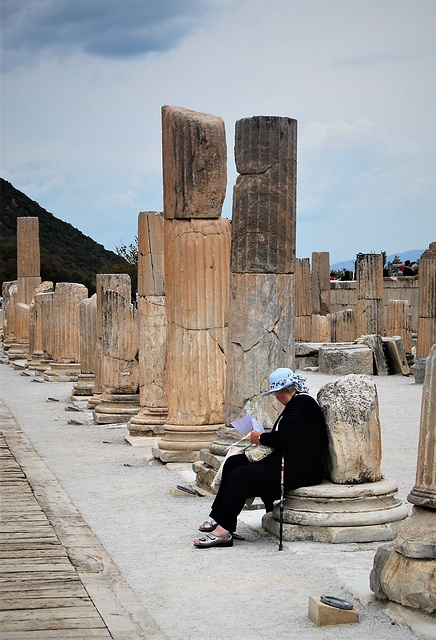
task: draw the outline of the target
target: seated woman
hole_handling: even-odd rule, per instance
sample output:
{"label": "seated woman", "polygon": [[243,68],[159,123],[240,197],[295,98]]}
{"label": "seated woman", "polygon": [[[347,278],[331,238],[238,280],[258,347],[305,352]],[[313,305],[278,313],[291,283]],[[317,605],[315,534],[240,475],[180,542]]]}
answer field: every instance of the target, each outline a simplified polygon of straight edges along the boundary
{"label": "seated woman", "polygon": [[199,530],[207,535],[192,542],[198,548],[233,546],[233,533],[236,529],[237,518],[248,498],[260,497],[264,503],[266,511],[272,511],[274,501],[280,498],[281,488],[281,460],[284,455],[284,486],[286,490],[318,484],[323,480],[324,474],[323,460],[327,442],[326,427],[323,413],[317,402],[307,394],[308,390],[304,383],[306,377],[295,373],[289,368],[278,368],[269,376],[270,390],[264,396],[274,394],[284,408],[270,432],[261,433],[256,431],[250,432],[250,443],[271,446],[274,452],[259,462],[250,462],[244,453],[229,457],[225,462],[220,486],[210,512],[211,521],[199,526]]}

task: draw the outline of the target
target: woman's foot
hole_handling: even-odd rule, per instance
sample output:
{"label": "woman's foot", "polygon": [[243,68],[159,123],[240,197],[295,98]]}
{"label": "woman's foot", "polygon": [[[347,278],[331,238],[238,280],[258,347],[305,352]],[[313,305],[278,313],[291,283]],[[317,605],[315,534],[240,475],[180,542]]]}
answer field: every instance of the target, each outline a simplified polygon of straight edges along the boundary
{"label": "woman's foot", "polygon": [[221,536],[217,536],[209,532],[205,537],[193,541],[194,546],[198,548],[223,547],[228,547],[233,546],[233,537],[231,533]]}
{"label": "woman's foot", "polygon": [[206,521],[201,525],[199,527],[199,531],[205,533],[213,532],[216,528],[218,524],[215,520],[211,519],[212,520]]}

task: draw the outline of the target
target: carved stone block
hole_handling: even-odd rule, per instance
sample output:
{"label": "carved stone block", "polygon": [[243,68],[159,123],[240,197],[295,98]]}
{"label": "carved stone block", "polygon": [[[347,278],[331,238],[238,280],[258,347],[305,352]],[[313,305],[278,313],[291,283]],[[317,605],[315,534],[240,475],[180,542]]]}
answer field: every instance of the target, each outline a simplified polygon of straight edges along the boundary
{"label": "carved stone block", "polygon": [[318,393],[317,399],[325,415],[329,439],[328,468],[332,482],[342,484],[373,482],[379,481],[383,476],[381,470],[381,434],[377,390],[373,381],[369,376],[361,375],[346,375],[335,382],[325,385]]}

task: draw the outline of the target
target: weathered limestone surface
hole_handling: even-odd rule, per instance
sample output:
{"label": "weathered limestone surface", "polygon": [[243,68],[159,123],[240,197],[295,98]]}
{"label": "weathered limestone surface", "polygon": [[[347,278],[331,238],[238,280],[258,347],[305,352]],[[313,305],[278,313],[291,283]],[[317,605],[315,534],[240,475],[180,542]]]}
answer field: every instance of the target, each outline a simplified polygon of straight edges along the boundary
{"label": "weathered limestone surface", "polygon": [[415,485],[408,497],[409,501],[417,505],[430,508],[436,510],[436,343],[431,349],[427,360],[424,384],[423,388],[418,451],[417,472]]}
{"label": "weathered limestone surface", "polygon": [[231,282],[229,330],[230,334],[228,360],[231,364],[227,371],[226,410],[226,425],[245,414],[254,415],[265,426],[272,425],[277,416],[277,410],[274,404],[263,399],[260,394],[269,388],[268,375],[282,362],[286,362],[289,367],[294,368],[294,316],[293,311],[294,289],[294,276],[290,274],[231,274]]}
{"label": "weathered limestone surface", "polygon": [[257,116],[236,121],[235,132],[235,161],[239,175],[235,184],[233,194],[231,273],[294,273],[296,220],[297,121],[288,117]]}
{"label": "weathered limestone surface", "polygon": [[411,353],[412,349],[412,334],[411,327],[410,306],[407,300],[388,300],[387,317],[386,336],[399,336],[402,338],[404,347],[407,353]]}
{"label": "weathered limestone surface", "polygon": [[379,375],[388,375],[388,369],[386,361],[383,339],[379,335],[375,334],[376,335],[361,336],[357,342],[360,343],[365,344],[371,348],[373,352],[373,357],[375,368],[375,372]]}
{"label": "weathered limestone surface", "polygon": [[383,259],[381,254],[357,254],[356,259],[357,301],[357,336],[375,334],[383,335],[382,327],[383,315]]}
{"label": "weathered limestone surface", "polygon": [[[286,492],[285,497],[283,539],[291,541],[305,540],[332,543],[387,541],[394,537],[400,521],[407,517],[408,508],[395,497],[398,487],[394,481],[386,479],[375,482],[356,484],[336,484],[326,481],[319,485],[301,488]],[[277,536],[280,517],[278,503],[272,513],[264,515],[262,525]]]}
{"label": "weathered limestone surface", "polygon": [[402,340],[400,336],[395,336],[391,337],[381,337],[384,345],[386,359],[389,371],[392,374],[401,374],[407,376],[411,373],[410,372],[404,347]]}
{"label": "weathered limestone surface", "polygon": [[43,297],[41,301],[42,346],[43,354],[44,354],[43,361],[49,361],[53,359],[55,336],[55,325],[54,302],[54,292],[51,294]]}
{"label": "weathered limestone surface", "polygon": [[34,277],[40,277],[40,257],[39,234],[39,219],[36,217],[17,217],[17,278]]}
{"label": "weathered limestone surface", "polygon": [[311,329],[312,342],[331,342],[331,315],[312,314]]}
{"label": "weathered limestone surface", "polygon": [[409,502],[415,503],[411,517],[402,524],[393,543],[387,547],[378,548],[370,578],[370,587],[380,599],[388,599],[418,610],[430,613],[436,613],[436,389],[436,344],[431,348],[428,358],[424,383],[422,400],[416,483],[408,497]]}
{"label": "weathered limestone surface", "polygon": [[[416,354],[417,358],[427,357],[430,349],[436,342],[436,257],[421,258],[419,261],[419,276],[418,299],[418,336]],[[427,255],[431,254],[431,250]]]}
{"label": "weathered limestone surface", "polygon": [[173,106],[162,106],[163,181],[165,219],[217,218],[221,217],[222,205],[225,197],[227,180],[227,151],[224,122],[220,117]]}
{"label": "weathered limestone surface", "polygon": [[14,300],[17,290],[17,281],[6,281],[2,283],[2,309],[4,310],[3,333],[3,346],[6,351],[8,350],[13,336],[14,318]]}
{"label": "weathered limestone surface", "polygon": [[373,375],[374,371],[373,356],[372,349],[364,345],[338,343],[337,345],[329,344],[321,345],[319,349],[319,372],[335,375],[358,374]]}
{"label": "weathered limestone surface", "polygon": [[381,470],[381,434],[379,416],[377,391],[373,380],[368,376],[351,374],[343,377],[337,381],[326,385],[319,391],[317,399],[325,415],[329,439],[329,445],[328,468],[332,482],[342,484],[348,484],[379,481],[383,476]]}
{"label": "weathered limestone surface", "polygon": [[332,313],[330,317],[331,327],[331,342],[353,342],[356,338],[356,320],[355,311],[352,309],[344,309],[344,310]]}
{"label": "weathered limestone surface", "polygon": [[230,222],[220,218],[226,187],[226,147],[224,123],[221,118],[166,105],[162,111],[164,197],[164,248],[167,325],[167,382],[168,416],[163,435],[153,453],[163,461],[195,461],[200,451],[211,441],[224,419],[224,400],[228,310],[228,295],[230,248]]}
{"label": "weathered limestone surface", "polygon": [[295,340],[311,340],[312,305],[311,296],[310,258],[296,258],[295,263]]}
{"label": "weathered limestone surface", "polygon": [[79,303],[88,297],[88,290],[84,285],[75,283],[56,283],[53,301],[54,328],[53,361],[45,372],[45,379],[52,382],[61,381],[77,381],[77,377],[80,372],[80,349],[79,318]]}
{"label": "weathered limestone surface", "polygon": [[126,274],[96,274],[96,293],[97,299],[96,322],[97,341],[96,346],[95,380],[93,390],[93,396],[88,402],[89,408],[95,408],[99,401],[103,392],[102,373],[102,341],[103,319],[102,299],[104,291],[109,290],[116,291],[129,300],[131,295],[131,284],[130,277]]}
{"label": "weathered limestone surface", "polygon": [[29,328],[30,337],[29,344],[29,358],[28,363],[29,367],[40,364],[44,357],[43,338],[44,327],[43,324],[42,301],[45,299],[52,299],[54,295],[54,288],[52,282],[44,281],[35,289],[34,299],[30,305]]}
{"label": "weathered limestone surface", "polygon": [[77,396],[92,396],[95,380],[95,373],[97,354],[97,295],[93,294],[91,298],[81,301],[79,307],[79,319],[80,323],[79,330],[80,361],[81,365],[81,370],[78,376],[78,380],[73,387],[72,396],[73,400]]}
{"label": "weathered limestone surface", "polygon": [[138,359],[138,351],[139,345],[136,312],[130,300],[114,290],[105,290],[102,296],[102,305],[103,317],[101,345],[102,349],[102,366],[101,375],[103,389],[107,393],[114,394],[119,393],[134,394],[138,392],[139,382]]}
{"label": "weathered limestone surface", "polygon": [[312,278],[311,282],[312,286],[312,310],[313,314],[327,315],[330,311],[330,267],[329,252],[312,252]]}
{"label": "weathered limestone surface", "polygon": [[225,356],[227,335],[230,234],[230,224],[227,219],[209,220],[198,220],[184,221],[165,220],[165,256],[167,319],[168,324],[167,341],[168,352],[167,361],[167,378],[173,390],[168,396],[168,423],[178,425],[218,425],[224,422]]}
{"label": "weathered limestone surface", "polygon": [[163,433],[163,425],[167,419],[166,367],[167,351],[166,334],[167,328],[165,294],[164,241],[164,219],[160,212],[140,212],[138,219],[138,306],[139,328],[139,379],[140,411],[128,422],[129,436],[140,437]]}
{"label": "weathered limestone surface", "polygon": [[436,610],[436,582],[435,578],[436,564],[434,559],[417,559],[413,560],[393,550],[391,545],[378,548],[374,561],[374,566],[371,573],[370,584],[371,588],[379,599],[387,599],[417,610],[433,614]]}

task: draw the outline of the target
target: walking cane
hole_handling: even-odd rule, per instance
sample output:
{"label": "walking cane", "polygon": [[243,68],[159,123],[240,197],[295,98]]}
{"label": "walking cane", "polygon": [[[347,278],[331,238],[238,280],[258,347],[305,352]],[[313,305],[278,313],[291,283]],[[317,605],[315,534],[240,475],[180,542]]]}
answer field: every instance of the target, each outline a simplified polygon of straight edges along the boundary
{"label": "walking cane", "polygon": [[283,549],[282,541],[283,537],[283,518],[284,496],[284,455],[282,455],[281,468],[281,486],[280,509],[280,529],[279,546],[278,551]]}

